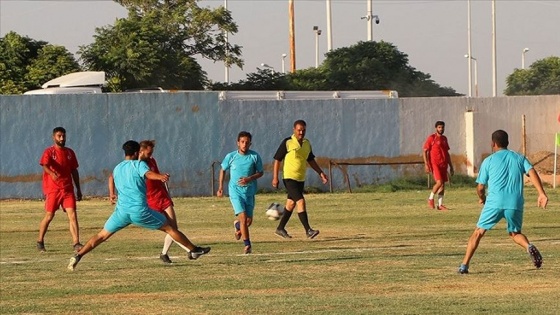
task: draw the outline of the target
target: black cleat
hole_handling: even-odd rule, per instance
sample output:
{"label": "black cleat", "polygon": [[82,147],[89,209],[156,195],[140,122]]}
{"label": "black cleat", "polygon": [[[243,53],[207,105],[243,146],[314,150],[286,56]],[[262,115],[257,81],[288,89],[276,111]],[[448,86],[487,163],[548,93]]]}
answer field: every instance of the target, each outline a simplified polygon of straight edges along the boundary
{"label": "black cleat", "polygon": [[285,229],[277,229],[275,232],[275,234],[283,238],[287,239],[292,238],[287,232]]}
{"label": "black cleat", "polygon": [[200,247],[198,246],[196,247],[188,253],[188,258],[191,260],[195,260],[197,259],[201,256],[206,254],[210,252],[211,248],[212,247]]}
{"label": "black cleat", "polygon": [[160,254],[159,258],[165,263],[168,264],[172,264],[172,262],[167,254]]}
{"label": "black cleat", "polygon": [[307,238],[312,239],[316,237],[320,232],[321,231],[317,230],[309,229],[306,234],[307,234]]}

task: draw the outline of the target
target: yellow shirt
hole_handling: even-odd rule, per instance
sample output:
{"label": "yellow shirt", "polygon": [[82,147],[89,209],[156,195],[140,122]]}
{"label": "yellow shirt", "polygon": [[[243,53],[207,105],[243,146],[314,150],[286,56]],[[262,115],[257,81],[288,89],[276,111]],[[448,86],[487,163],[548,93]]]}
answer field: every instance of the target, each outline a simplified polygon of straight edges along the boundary
{"label": "yellow shirt", "polygon": [[293,134],[290,138],[286,138],[281,144],[273,158],[281,162],[283,159],[283,179],[292,179],[298,181],[305,181],[305,178],[307,166],[307,162],[314,160],[315,156],[313,154],[310,142],[304,138],[301,144]]}

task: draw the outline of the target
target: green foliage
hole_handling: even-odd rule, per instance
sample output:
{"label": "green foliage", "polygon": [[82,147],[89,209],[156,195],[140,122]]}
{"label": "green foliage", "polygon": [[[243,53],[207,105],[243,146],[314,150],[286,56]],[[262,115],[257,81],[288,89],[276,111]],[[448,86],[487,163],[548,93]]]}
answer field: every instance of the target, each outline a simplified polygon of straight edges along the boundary
{"label": "green foliage", "polygon": [[50,45],[47,42],[34,40],[26,36],[22,36],[12,31],[8,33],[2,38],[0,38],[0,94],[20,94],[28,90],[37,89],[45,82],[65,74],[77,71],[80,71],[80,67],[70,52],[61,46]]}
{"label": "green foliage", "polygon": [[515,69],[513,73],[506,78],[507,84],[504,94],[509,95],[545,95],[560,94],[560,57],[552,56],[534,62],[528,69]]}
{"label": "green foliage", "polygon": [[114,25],[96,29],[95,42],[80,48],[81,59],[86,67],[91,70],[102,70],[106,72],[108,80],[108,88],[112,91],[118,91],[149,86],[157,86],[167,89],[203,89],[208,82],[205,73],[193,56],[198,54],[215,61],[225,61],[231,65],[243,66],[243,61],[239,58],[241,47],[226,42],[224,32],[237,33],[237,25],[233,22],[230,12],[221,7],[216,9],[200,8],[195,1],[176,1],[133,0],[129,1],[117,1],[129,10],[128,18],[118,19]]}
{"label": "green foliage", "polygon": [[213,90],[289,90],[290,86],[286,75],[267,69],[262,69],[258,68],[257,72],[248,74],[246,80],[241,80],[236,83],[227,84],[221,83],[214,83],[209,86]]}
{"label": "green foliage", "polygon": [[279,85],[278,78],[271,76],[262,76],[258,74],[249,74],[246,79],[226,87],[217,83],[211,88],[215,90],[223,89],[242,90],[252,89],[293,90],[308,90],[312,91],[329,90],[395,90],[399,92],[399,96],[405,97],[418,96],[459,96],[452,88],[440,86],[431,79],[430,75],[416,70],[408,64],[408,56],[400,51],[393,45],[385,41],[377,42],[360,42],[355,45],[334,50],[326,54],[326,58],[320,68],[311,68],[299,70],[294,73],[287,74]]}

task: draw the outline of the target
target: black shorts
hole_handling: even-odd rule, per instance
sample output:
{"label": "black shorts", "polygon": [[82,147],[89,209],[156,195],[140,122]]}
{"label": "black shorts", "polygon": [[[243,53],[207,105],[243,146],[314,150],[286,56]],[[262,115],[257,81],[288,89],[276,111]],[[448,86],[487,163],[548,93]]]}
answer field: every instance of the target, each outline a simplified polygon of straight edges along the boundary
{"label": "black shorts", "polygon": [[297,181],[292,179],[283,179],[283,181],[284,185],[287,190],[287,199],[292,200],[296,202],[304,198],[303,194],[304,190],[304,182]]}

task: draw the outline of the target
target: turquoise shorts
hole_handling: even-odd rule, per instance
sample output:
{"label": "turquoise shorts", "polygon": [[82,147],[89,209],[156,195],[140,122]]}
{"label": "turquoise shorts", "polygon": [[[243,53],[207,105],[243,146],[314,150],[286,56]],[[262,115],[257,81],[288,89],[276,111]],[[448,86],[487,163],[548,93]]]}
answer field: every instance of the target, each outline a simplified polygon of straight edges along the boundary
{"label": "turquoise shorts", "polygon": [[255,204],[255,195],[244,195],[230,194],[230,201],[232,205],[234,210],[234,214],[237,216],[241,213],[245,212],[246,216],[252,218],[254,210]]}
{"label": "turquoise shorts", "polygon": [[144,210],[137,212],[133,213],[129,213],[116,209],[106,222],[104,226],[105,230],[111,233],[115,233],[118,231],[131,224],[149,229],[154,230],[161,228],[167,221],[166,216],[149,208],[145,208]]}
{"label": "turquoise shorts", "polygon": [[523,210],[510,209],[506,209],[488,208],[485,206],[482,211],[480,215],[477,227],[482,229],[489,230],[493,227],[503,218],[505,218],[507,225],[507,231],[510,233],[520,233],[522,228],[523,220]]}

